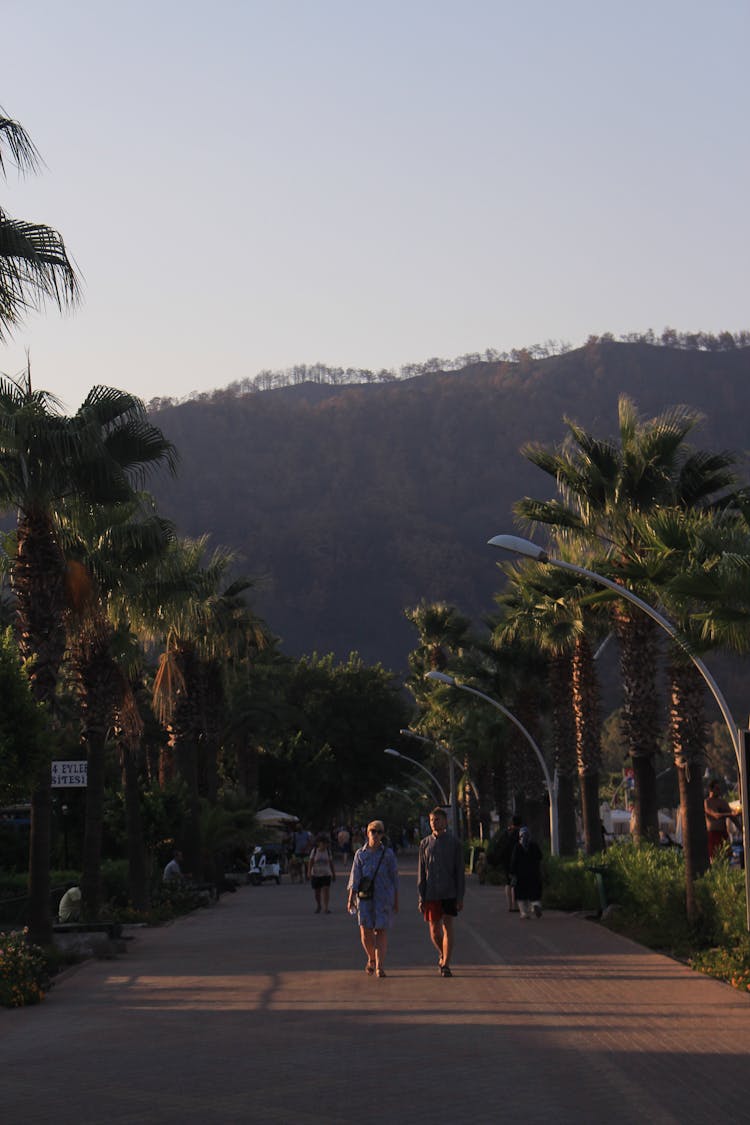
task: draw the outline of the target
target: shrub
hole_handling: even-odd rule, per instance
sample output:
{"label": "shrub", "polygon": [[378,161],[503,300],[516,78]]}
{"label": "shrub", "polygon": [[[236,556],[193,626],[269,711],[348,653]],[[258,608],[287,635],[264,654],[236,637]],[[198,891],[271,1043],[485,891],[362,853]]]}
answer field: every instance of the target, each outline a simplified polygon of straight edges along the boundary
{"label": "shrub", "polygon": [[720,944],[729,948],[747,943],[744,873],[740,868],[730,867],[726,857],[714,860],[706,874],[696,881],[696,895],[702,917],[704,940],[710,944]]}
{"label": "shrub", "polygon": [[685,871],[681,853],[676,849],[625,842],[609,849],[599,858],[603,868],[608,900],[623,908],[607,919],[607,925],[652,948],[683,952],[694,944],[695,936],[687,920],[685,896]]}
{"label": "shrub", "polygon": [[598,899],[595,880],[585,857],[580,855],[575,857],[545,856],[543,863],[543,900],[545,907],[569,911],[594,910],[598,910]]}
{"label": "shrub", "polygon": [[28,930],[0,933],[0,1005],[7,1007],[19,1007],[40,1002],[49,986],[49,973],[45,953],[40,947],[28,944],[26,937]]}

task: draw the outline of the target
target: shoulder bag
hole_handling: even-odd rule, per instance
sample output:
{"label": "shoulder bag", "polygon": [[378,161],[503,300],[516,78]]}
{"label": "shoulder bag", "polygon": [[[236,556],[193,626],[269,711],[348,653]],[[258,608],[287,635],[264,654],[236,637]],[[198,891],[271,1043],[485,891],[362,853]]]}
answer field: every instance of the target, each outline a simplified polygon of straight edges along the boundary
{"label": "shoulder bag", "polygon": [[380,858],[372,877],[367,876],[363,876],[359,885],[357,896],[360,901],[367,901],[373,899],[374,895],[375,880],[385,853],[385,846],[382,846]]}

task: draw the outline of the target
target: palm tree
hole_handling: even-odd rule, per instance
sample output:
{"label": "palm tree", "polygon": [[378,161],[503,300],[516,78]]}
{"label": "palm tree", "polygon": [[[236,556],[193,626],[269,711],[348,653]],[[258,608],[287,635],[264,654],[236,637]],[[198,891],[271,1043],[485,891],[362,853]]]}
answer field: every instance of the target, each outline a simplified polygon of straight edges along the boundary
{"label": "palm tree", "polygon": [[559,573],[543,573],[536,565],[520,563],[503,567],[509,580],[504,592],[494,599],[501,610],[501,618],[493,633],[493,641],[499,646],[511,642],[537,646],[545,658],[546,675],[539,685],[540,693],[549,691],[554,764],[558,780],[558,822],[560,855],[572,855],[576,853],[575,784],[576,769],[575,752],[575,733],[571,703],[572,685],[571,649],[578,616],[569,614],[562,593],[563,582]]}
{"label": "palm tree", "polygon": [[[172,598],[162,598],[159,613],[155,616],[151,629],[160,630],[164,644],[154,685],[154,702],[157,715],[168,731],[168,746],[160,768],[160,781],[178,772],[187,786],[190,814],[183,848],[188,866],[195,872],[200,864],[200,814],[201,776],[205,793],[215,792],[216,716],[223,699],[220,665],[230,657],[263,646],[266,634],[262,624],[248,611],[241,594],[251,585],[247,579],[238,579],[225,586],[227,574],[236,559],[233,553],[219,547],[204,564],[207,539],[184,540],[172,545],[170,562],[177,580]],[[213,735],[208,747],[206,734]]]}
{"label": "palm tree", "polygon": [[[27,310],[38,307],[46,299],[51,299],[59,308],[74,305],[79,297],[79,280],[59,233],[44,225],[11,219],[0,207],[0,339],[5,339],[8,329],[20,321]],[[19,170],[35,170],[40,162],[37,150],[20,124],[4,115],[0,108],[0,173],[5,174],[5,154]]]}
{"label": "palm tree", "polygon": [[[685,407],[675,407],[648,421],[641,418],[629,398],[619,397],[619,441],[598,439],[567,418],[568,438],[562,445],[550,451],[534,444],[524,447],[525,456],[556,480],[561,499],[543,502],[526,497],[516,505],[516,513],[525,523],[553,525],[559,537],[601,545],[615,564],[622,555],[632,559],[643,549],[633,517],[665,505],[687,508],[704,506],[736,481],[730,468],[736,459],[728,453],[713,454],[691,451],[685,441],[700,419],[700,414]],[[612,611],[619,640],[624,699],[623,720],[631,748],[636,781],[635,804],[635,832],[638,837],[657,839],[658,817],[653,760],[658,749],[658,702],[654,686],[658,651],[657,626],[625,602],[617,603]]]}
{"label": "palm tree", "polygon": [[741,506],[721,512],[662,510],[641,522],[640,532],[650,551],[649,577],[665,609],[684,637],[683,646],[672,644],[668,669],[670,681],[670,735],[678,776],[686,876],[687,910],[692,919],[697,912],[693,881],[709,867],[703,800],[702,776],[706,758],[705,685],[690,656],[718,646],[745,655],[750,649],[750,600],[747,580],[750,569],[750,527]]}
{"label": "palm tree", "polygon": [[[510,580],[510,587],[496,600],[506,613],[494,633],[496,642],[517,638],[538,646],[548,661],[556,767],[559,781],[558,805],[561,854],[574,854],[576,849],[575,794],[574,782],[577,773],[580,791],[584,844],[587,855],[601,849],[599,786],[601,722],[598,683],[590,638],[597,630],[597,616],[588,588],[570,574],[554,570],[542,571],[535,565],[516,563],[503,567]],[[566,555],[566,548],[561,544],[555,554]]]}
{"label": "palm tree", "polygon": [[121,752],[136,747],[142,727],[122,653],[129,653],[127,612],[128,602],[142,594],[142,583],[154,581],[154,566],[173,538],[173,525],[157,515],[145,497],[135,497],[129,503],[92,508],[75,501],[62,509],[65,554],[68,560],[68,595],[69,663],[80,700],[83,740],[87,750],[88,770],[81,890],[85,917],[96,918],[99,908],[101,854],[106,753],[110,732],[118,731]]}
{"label": "palm tree", "polygon": [[414,673],[418,675],[430,670],[445,670],[451,657],[458,655],[468,642],[470,621],[454,607],[442,602],[429,603],[422,601],[417,607],[405,610],[405,616],[415,627],[419,636],[419,647],[410,655],[410,665]]}
{"label": "palm tree", "polygon": [[[15,595],[20,652],[27,664],[34,699],[46,705],[50,718],[54,722],[56,685],[66,643],[65,621],[67,565],[62,546],[56,511],[74,496],[94,505],[126,501],[149,469],[164,464],[174,470],[177,454],[160,430],[149,422],[140,399],[107,387],[94,387],[74,417],[63,416],[55,399],[44,391],[33,391],[29,374],[24,383],[0,376],[0,508],[17,510],[17,549],[12,565],[12,587]],[[32,940],[44,942],[50,937],[50,882],[51,780],[48,762],[36,778],[32,799],[29,881],[29,927]]]}

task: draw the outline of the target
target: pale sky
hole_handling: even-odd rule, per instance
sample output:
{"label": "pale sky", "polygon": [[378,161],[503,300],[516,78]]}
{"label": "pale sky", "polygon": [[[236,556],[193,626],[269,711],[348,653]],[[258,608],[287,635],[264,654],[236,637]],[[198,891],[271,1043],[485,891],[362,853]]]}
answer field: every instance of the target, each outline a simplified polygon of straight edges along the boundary
{"label": "pale sky", "polygon": [[750,151],[747,141],[750,4],[745,0],[441,0],[210,0],[2,0],[3,59],[0,106],[27,129],[46,162],[39,174],[0,182],[0,203],[12,217],[44,222],[59,229],[84,278],[84,303],[73,314],[33,313],[0,351],[0,371],[17,374],[30,350],[34,381],[75,409],[95,382],[117,386],[146,398],[211,389],[267,369],[314,362],[377,369],[494,348],[503,351],[555,339],[578,345],[594,332],[748,330]]}

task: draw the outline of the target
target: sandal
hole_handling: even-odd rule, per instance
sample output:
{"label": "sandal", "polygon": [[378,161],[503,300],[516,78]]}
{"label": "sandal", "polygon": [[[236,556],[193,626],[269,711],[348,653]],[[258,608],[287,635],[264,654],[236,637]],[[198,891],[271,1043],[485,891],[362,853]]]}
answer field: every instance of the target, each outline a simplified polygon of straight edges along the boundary
{"label": "sandal", "polygon": [[365,971],[367,975],[373,975],[375,971],[375,965],[373,961],[368,961],[366,965]]}
{"label": "sandal", "polygon": [[449,966],[445,965],[441,965],[440,972],[442,977],[452,977],[452,972]]}
{"label": "sandal", "polygon": [[378,968],[377,972],[377,976],[380,978],[385,978],[386,976],[385,970],[381,968]]}

